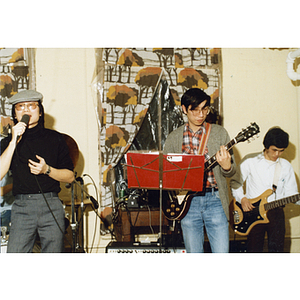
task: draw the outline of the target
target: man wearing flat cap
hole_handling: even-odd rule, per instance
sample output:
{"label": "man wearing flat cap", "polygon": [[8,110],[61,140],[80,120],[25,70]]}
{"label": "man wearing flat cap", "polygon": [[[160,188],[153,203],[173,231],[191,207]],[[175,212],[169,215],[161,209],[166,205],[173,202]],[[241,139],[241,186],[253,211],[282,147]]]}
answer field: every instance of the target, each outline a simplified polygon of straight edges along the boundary
{"label": "man wearing flat cap", "polygon": [[41,242],[41,252],[63,252],[64,222],[64,209],[58,195],[60,191],[60,182],[70,183],[74,180],[73,165],[68,148],[63,136],[59,132],[44,128],[44,109],[42,104],[43,94],[33,90],[24,90],[9,98],[9,102],[12,106],[12,115],[14,124],[11,135],[1,141],[1,157],[0,164],[1,180],[10,169],[13,177],[13,194],[15,198],[11,214],[11,225],[7,252],[16,253],[32,252],[37,233]]}

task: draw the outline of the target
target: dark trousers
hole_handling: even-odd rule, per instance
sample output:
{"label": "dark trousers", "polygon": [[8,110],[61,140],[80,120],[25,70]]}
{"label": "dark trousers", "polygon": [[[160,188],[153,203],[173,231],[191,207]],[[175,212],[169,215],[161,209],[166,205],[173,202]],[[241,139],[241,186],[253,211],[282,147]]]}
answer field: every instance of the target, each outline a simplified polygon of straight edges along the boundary
{"label": "dark trousers", "polygon": [[[64,248],[63,242],[65,226],[64,215],[65,217],[63,206],[56,193],[45,193],[47,204],[42,194],[31,194],[17,195],[12,207],[11,218],[11,228],[8,243],[7,253],[23,253],[32,252],[37,234],[39,235],[41,243],[41,252],[48,253],[52,253],[63,252]],[[50,211],[49,206],[51,208],[52,214]]]}
{"label": "dark trousers", "polygon": [[248,236],[248,241],[247,252],[254,253],[262,253],[263,251],[265,234],[267,231],[268,245],[268,252],[273,253],[282,253],[284,249],[285,225],[285,219],[284,212],[282,207],[268,211],[267,216],[270,222],[266,224],[259,224],[254,226],[250,232]]}

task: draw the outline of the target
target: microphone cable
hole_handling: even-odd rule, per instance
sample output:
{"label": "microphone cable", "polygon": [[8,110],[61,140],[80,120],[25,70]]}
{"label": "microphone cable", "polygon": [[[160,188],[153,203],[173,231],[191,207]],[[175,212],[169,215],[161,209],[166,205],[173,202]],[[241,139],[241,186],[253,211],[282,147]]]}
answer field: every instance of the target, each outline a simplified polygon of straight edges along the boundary
{"label": "microphone cable", "polygon": [[41,193],[42,194],[48,208],[56,223],[59,229],[70,246],[72,247],[72,244],[66,236],[64,231],[62,229],[57,219],[54,214],[52,209],[51,208],[47,199],[43,192],[41,187],[38,181],[37,175],[34,175],[35,179]]}
{"label": "microphone cable", "polygon": [[[92,208],[98,218],[102,221],[104,225],[107,229],[111,235],[112,238],[116,237],[115,236],[114,232],[109,228],[109,224],[107,220],[99,214],[97,208],[96,209],[93,202]],[[98,192],[98,191],[97,187],[92,177],[88,174],[83,174],[83,178],[84,177],[86,176],[90,178],[92,182],[97,196],[96,199],[97,204],[99,203]],[[95,231],[94,234],[92,245],[93,245],[95,237]],[[95,227],[97,226],[95,223]],[[91,249],[92,251],[92,248]]]}

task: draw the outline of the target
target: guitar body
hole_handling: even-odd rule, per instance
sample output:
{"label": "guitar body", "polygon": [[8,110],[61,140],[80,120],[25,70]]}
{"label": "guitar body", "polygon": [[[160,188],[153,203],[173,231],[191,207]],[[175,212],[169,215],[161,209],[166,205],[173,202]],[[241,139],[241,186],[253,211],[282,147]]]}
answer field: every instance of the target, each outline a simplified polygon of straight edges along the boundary
{"label": "guitar body", "polygon": [[[167,219],[172,220],[181,220],[187,213],[189,209],[193,194],[187,194],[187,191],[182,191],[179,193],[175,191],[167,191],[169,192],[164,192],[163,197],[162,209]],[[228,151],[236,144],[247,140],[260,132],[258,125],[255,123],[251,123],[251,125],[239,132],[237,136],[228,143],[225,147]],[[205,162],[204,171],[205,172],[215,167],[218,163],[217,164],[216,154],[211,157]]]}
{"label": "guitar body", "polygon": [[192,195],[188,195],[187,192],[184,192],[178,193],[174,191],[167,191],[169,192],[164,191],[163,196],[162,209],[165,216],[168,220],[180,220],[184,218],[188,211],[191,203]]}
{"label": "guitar body", "polygon": [[273,192],[270,188],[258,197],[253,199],[248,199],[255,208],[252,211],[246,212],[243,211],[240,203],[238,203],[234,198],[232,201],[229,208],[230,210],[230,223],[235,233],[244,236],[248,235],[251,230],[255,225],[260,224],[269,223],[267,216],[267,211],[265,208],[265,204],[267,203],[267,199]]}

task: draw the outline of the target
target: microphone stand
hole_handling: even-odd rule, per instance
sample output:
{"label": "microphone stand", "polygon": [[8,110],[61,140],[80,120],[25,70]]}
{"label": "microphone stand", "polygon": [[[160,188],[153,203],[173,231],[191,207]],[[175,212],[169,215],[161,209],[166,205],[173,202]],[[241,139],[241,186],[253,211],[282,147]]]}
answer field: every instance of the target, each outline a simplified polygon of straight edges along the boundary
{"label": "microphone stand", "polygon": [[75,248],[76,242],[76,234],[77,224],[75,220],[75,212],[74,195],[74,180],[71,184],[72,201],[71,206],[71,219],[72,239],[72,253],[75,253],[76,246]]}
{"label": "microphone stand", "polygon": [[[81,190],[81,230],[82,247],[82,251],[85,252],[84,249],[84,234],[83,217],[84,205],[83,196],[84,192],[87,196],[87,198],[91,200],[93,207],[94,205],[95,210],[98,209],[99,205],[97,201],[91,196],[89,194],[84,188],[83,186],[84,184],[83,180],[81,177],[77,177],[72,183],[72,187],[73,187],[75,183]],[[73,214],[74,198],[74,194],[72,191],[72,212]],[[77,182],[78,180],[80,183],[80,184]]]}
{"label": "microphone stand", "polygon": [[[84,235],[83,216],[84,205],[83,198],[83,187],[84,183],[82,178],[81,177],[77,177],[76,180],[80,182],[81,194],[81,206],[80,204],[81,210],[81,222],[80,226],[81,230],[81,246],[82,252],[86,252],[84,250]],[[78,247],[80,248],[79,245]]]}
{"label": "microphone stand", "polygon": [[159,250],[160,254],[162,251],[163,235],[162,237],[162,202],[163,182],[163,159],[162,142],[161,144],[162,138],[162,114],[161,116],[162,110],[161,95],[162,89],[161,82],[161,78],[160,76],[159,83],[159,87],[157,91],[158,93],[158,126],[159,132],[158,130],[159,151]]}
{"label": "microphone stand", "polygon": [[83,193],[83,180],[80,181],[81,187],[81,244],[83,254],[85,252],[84,249],[84,227],[83,222],[84,222],[83,218],[84,210]]}

